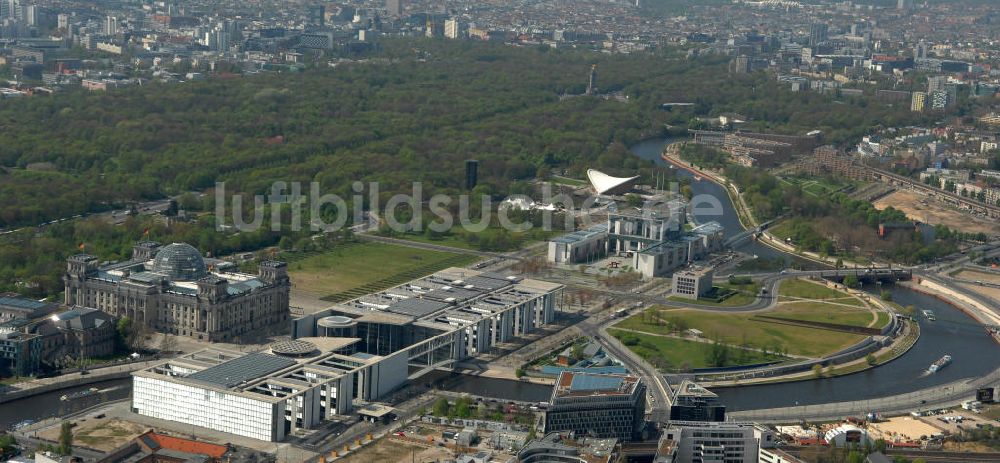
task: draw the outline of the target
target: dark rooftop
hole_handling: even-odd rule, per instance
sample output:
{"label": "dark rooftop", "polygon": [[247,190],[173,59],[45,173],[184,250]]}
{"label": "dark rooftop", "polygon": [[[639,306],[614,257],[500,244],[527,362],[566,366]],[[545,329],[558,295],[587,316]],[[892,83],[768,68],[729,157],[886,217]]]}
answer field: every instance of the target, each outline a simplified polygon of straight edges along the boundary
{"label": "dark rooftop", "polygon": [[260,353],[251,353],[189,375],[187,379],[213,384],[227,388],[232,388],[245,382],[265,376],[297,364],[294,360],[288,359],[273,355]]}
{"label": "dark rooftop", "polygon": [[419,318],[423,317],[450,306],[449,303],[417,298],[400,299],[392,304],[387,308],[388,311],[400,314],[407,315]]}

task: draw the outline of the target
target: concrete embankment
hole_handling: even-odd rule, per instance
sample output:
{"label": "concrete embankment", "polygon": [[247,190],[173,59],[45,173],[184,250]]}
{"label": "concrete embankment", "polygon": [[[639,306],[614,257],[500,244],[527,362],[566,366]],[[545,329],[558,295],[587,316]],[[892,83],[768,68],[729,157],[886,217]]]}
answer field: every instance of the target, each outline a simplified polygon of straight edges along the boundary
{"label": "concrete embankment", "polygon": [[160,362],[160,360],[152,361],[131,363],[89,370],[87,374],[82,374],[78,372],[63,375],[51,378],[41,378],[12,385],[0,395],[0,404],[22,399],[49,392],[117,379],[128,378],[132,372],[146,368]]}

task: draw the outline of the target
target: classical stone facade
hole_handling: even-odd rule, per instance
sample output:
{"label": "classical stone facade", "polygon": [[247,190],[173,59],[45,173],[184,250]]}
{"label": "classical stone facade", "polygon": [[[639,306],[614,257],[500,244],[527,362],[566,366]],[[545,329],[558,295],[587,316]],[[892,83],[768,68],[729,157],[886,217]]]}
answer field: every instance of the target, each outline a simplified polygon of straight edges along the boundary
{"label": "classical stone facade", "polygon": [[101,266],[95,256],[81,254],[69,257],[65,277],[65,304],[96,308],[118,317],[130,317],[156,331],[216,342],[233,342],[250,336],[285,332],[289,325],[289,298],[290,284],[285,263],[274,261],[262,262],[256,275],[226,271],[227,263],[213,260],[210,266],[197,250],[189,245],[178,243],[162,246],[154,242],[141,242],[134,246],[132,260]]}

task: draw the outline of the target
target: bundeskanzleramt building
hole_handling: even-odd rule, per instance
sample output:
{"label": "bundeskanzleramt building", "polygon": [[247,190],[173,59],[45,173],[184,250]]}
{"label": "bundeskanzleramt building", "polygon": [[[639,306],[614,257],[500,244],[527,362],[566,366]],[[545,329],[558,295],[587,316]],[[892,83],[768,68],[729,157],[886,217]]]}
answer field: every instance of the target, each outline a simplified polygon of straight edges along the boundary
{"label": "bundeskanzleramt building", "polygon": [[563,371],[557,379],[550,401],[550,405],[545,414],[545,432],[572,432],[581,437],[614,438],[624,441],[631,441],[639,437],[644,429],[645,399],[645,386],[638,377],[627,375],[597,374],[581,372]]}
{"label": "bundeskanzleramt building", "polygon": [[101,266],[94,255],[81,254],[70,257],[67,262],[67,271],[64,277],[66,306],[94,307],[117,317],[129,317],[157,331],[216,342],[238,341],[242,336],[286,332],[289,325],[289,298],[290,284],[285,263],[273,261],[261,262],[257,275],[223,271],[224,262],[214,261],[212,270],[198,251],[190,245],[179,243],[162,246],[154,242],[142,242],[134,246],[132,258],[127,261]]}

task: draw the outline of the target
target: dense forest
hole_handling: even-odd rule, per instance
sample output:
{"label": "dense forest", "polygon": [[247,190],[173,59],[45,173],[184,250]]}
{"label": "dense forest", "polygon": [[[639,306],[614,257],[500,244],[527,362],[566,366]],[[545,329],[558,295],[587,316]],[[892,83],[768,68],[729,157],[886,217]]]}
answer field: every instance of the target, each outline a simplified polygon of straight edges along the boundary
{"label": "dense forest", "polygon": [[[387,41],[364,60],[288,74],[219,77],[181,84],[155,84],[106,92],[68,92],[54,96],[6,100],[0,106],[0,229],[30,226],[76,214],[125,207],[134,201],[210,191],[217,181],[227,181],[227,193],[264,194],[274,181],[320,181],[323,192],[349,196],[352,181],[378,181],[383,195],[409,190],[411,181],[422,181],[426,194],[461,192],[465,159],[480,160],[480,183],[474,194],[500,197],[555,172],[580,177],[588,166],[623,175],[646,170],[626,147],[642,138],[664,134],[668,125],[681,129],[692,119],[733,111],[749,116],[751,128],[792,134],[821,129],[829,142],[850,142],[879,126],[916,123],[916,114],[864,98],[837,101],[830,95],[789,92],[763,73],[735,78],[727,73],[728,57],[705,57],[690,61],[669,50],[624,56],[537,47],[523,48],[467,41]],[[92,251],[106,258],[119,257],[149,224],[111,231],[83,220],[0,238],[0,290],[16,289],[40,295],[56,292],[63,259],[83,243],[109,243]],[[160,239],[189,239],[216,253],[250,250],[276,243],[285,232],[210,237],[215,224],[208,216],[192,222],[155,225]],[[582,97],[591,65],[597,63],[599,90],[619,97]],[[693,102],[691,109],[664,111],[663,102]],[[188,204],[187,209],[211,211],[211,204]],[[16,286],[37,279],[45,283]]]}

